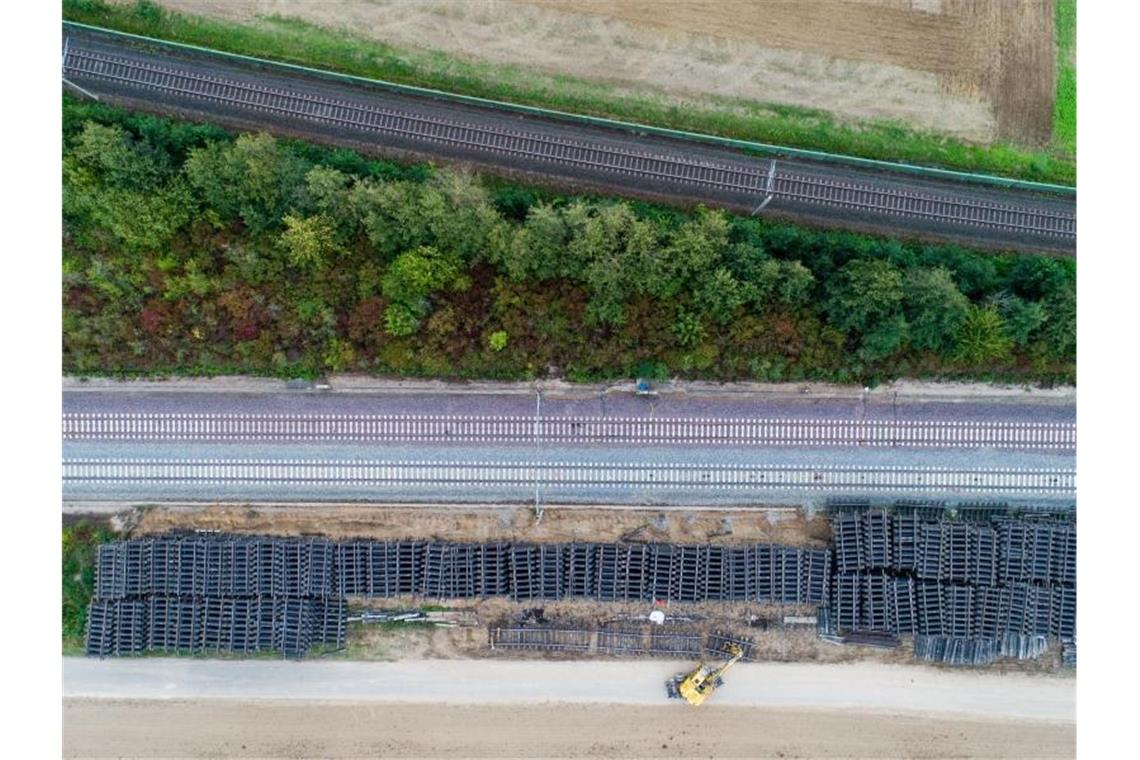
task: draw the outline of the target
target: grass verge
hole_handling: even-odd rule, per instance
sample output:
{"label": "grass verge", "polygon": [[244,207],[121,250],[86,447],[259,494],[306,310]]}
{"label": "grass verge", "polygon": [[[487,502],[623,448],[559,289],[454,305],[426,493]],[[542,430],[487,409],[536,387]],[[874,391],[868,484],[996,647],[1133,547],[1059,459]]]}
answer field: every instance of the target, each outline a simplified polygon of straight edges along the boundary
{"label": "grass verge", "polygon": [[1068,155],[1075,155],[1076,147],[1076,117],[1077,119],[1075,50],[1076,42],[1076,0],[1055,0],[1055,36],[1057,43],[1057,58],[1058,64],[1054,110],[1054,145]]}
{"label": "grass verge", "polygon": [[102,524],[85,520],[64,526],[62,534],[62,636],[63,654],[68,655],[83,654],[84,644],[87,606],[94,592],[95,560],[98,546],[117,537],[116,533]]}
{"label": "grass verge", "polygon": [[825,111],[709,96],[704,107],[684,106],[647,92],[623,93],[608,85],[574,77],[541,74],[523,67],[467,61],[441,52],[400,48],[342,31],[331,30],[294,19],[268,16],[249,24],[225,22],[194,15],[167,11],[145,0],[132,5],[110,6],[100,0],[64,0],[63,17],[68,20],[214,49],[490,99],[734,138],[863,157],[993,174],[1024,180],[1075,184],[1075,161],[1065,141],[1057,141],[1058,150],[1034,152],[1006,144],[977,145],[887,122],[841,122]]}

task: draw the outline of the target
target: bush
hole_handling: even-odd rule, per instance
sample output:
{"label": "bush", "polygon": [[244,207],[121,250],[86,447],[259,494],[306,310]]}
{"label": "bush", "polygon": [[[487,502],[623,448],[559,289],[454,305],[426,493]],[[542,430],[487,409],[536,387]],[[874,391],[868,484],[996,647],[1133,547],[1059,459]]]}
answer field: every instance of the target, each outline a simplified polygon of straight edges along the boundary
{"label": "bush", "polygon": [[498,330],[489,334],[488,339],[488,345],[491,350],[496,352],[500,352],[507,346],[508,340],[508,333],[502,330]]}

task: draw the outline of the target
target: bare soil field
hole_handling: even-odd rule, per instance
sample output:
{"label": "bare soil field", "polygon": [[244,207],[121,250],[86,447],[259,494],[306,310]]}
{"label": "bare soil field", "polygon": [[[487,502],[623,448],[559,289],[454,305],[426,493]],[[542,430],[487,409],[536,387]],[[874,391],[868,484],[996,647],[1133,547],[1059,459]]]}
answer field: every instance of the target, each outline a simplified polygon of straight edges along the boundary
{"label": "bare soil field", "polygon": [[[703,108],[740,108],[742,102],[818,108],[848,119],[896,120],[918,128],[981,142],[1005,139],[1036,147],[1050,138],[1055,72],[1052,0],[1005,2],[998,0],[770,0],[760,3],[743,0],[624,0],[440,0],[425,4],[392,0],[224,0],[159,0],[160,4],[176,10],[244,22],[271,14],[294,17],[323,26],[347,29],[406,49],[439,50],[465,59],[504,63],[610,83],[622,90],[659,93],[678,107],[698,103]],[[715,97],[739,99],[735,105]]]}
{"label": "bare soil field", "polygon": [[290,701],[172,700],[167,701],[64,699],[64,757],[473,757],[758,757],[1061,758],[1075,755],[1075,726],[1028,722],[996,721],[830,711],[763,709],[709,705],[696,712],[679,705],[650,706],[567,704],[516,706],[363,704]]}

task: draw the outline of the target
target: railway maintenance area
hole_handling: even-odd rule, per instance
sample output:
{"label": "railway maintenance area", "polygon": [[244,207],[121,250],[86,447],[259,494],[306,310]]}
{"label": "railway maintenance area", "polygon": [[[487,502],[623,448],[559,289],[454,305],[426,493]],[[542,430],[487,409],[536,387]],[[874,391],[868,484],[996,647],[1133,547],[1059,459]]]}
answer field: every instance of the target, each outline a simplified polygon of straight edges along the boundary
{"label": "railway maintenance area", "polygon": [[1033,250],[1075,255],[1076,225],[1074,195],[1046,188],[1026,190],[780,158],[756,158],[736,149],[660,137],[522,113],[428,92],[415,93],[351,78],[183,48],[66,23],[63,77],[86,93],[140,108],[200,117],[244,127],[298,134],[369,150],[464,162],[535,178],[684,203],[703,203],[750,213],[773,214],[828,225],[967,242],[972,245]]}
{"label": "railway maintenance area", "polygon": [[359,656],[379,630],[456,625],[448,651],[472,657],[713,657],[739,646],[745,661],[916,657],[920,662],[1041,669],[1074,664],[1076,627],[1075,423],[1070,399],[993,393],[970,402],[896,393],[760,394],[664,388],[648,399],[624,387],[349,390],[335,381],[332,390],[285,390],[267,383],[240,390],[193,391],[159,384],[71,386],[65,393],[62,422],[65,513],[147,504],[133,538],[100,546],[85,646],[92,657],[213,653]]}
{"label": "railway maintenance area", "polygon": [[[808,623],[824,642],[892,649],[911,636],[916,658],[959,665],[987,665],[999,656],[1016,661],[1040,660],[1049,651],[1065,665],[1075,665],[1076,609],[1076,530],[1072,512],[1015,511],[997,504],[951,511],[944,504],[899,502],[886,509],[847,503],[828,510],[834,537],[829,546],[809,548],[771,544],[553,543],[346,540],[214,533],[166,533],[99,546],[94,597],[88,612],[87,655],[98,657],[136,655],[151,651],[179,654],[276,652],[287,657],[305,656],[311,648],[343,650],[351,611],[362,621],[374,600],[397,600],[412,608],[426,600],[445,605],[466,604],[486,632],[488,650],[585,655],[681,657],[723,653],[735,645],[749,661],[767,656],[750,634],[766,607],[781,610],[784,622]],[[619,603],[642,607],[642,615],[621,615]],[[480,603],[496,596],[511,603],[480,610]],[[546,606],[562,602],[561,612],[546,614]],[[659,609],[659,619],[643,613]]]}
{"label": "railway maintenance area", "polygon": [[[58,30],[63,102],[63,366],[58,469],[62,515],[64,757],[1068,757],[1074,741],[1078,611],[1076,343],[1075,8],[1059,1],[1022,13],[997,2],[861,0],[816,0],[812,4],[678,3],[651,22],[593,0],[472,3],[234,3],[66,1]],[[570,43],[600,54],[589,78],[559,60]],[[1086,670],[1102,649],[1086,623]]]}

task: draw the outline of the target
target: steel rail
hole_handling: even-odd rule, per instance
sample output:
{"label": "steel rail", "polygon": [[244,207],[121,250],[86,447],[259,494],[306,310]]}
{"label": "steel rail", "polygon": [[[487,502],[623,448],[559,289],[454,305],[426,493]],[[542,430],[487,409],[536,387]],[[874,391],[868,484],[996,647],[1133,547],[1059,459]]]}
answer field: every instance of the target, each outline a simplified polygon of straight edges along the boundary
{"label": "steel rail", "polygon": [[469,415],[266,414],[217,413],[123,413],[79,412],[62,414],[62,434],[65,441],[264,441],[492,443],[608,443],[962,448],[969,447],[1058,450],[1075,449],[1076,428],[1072,423],[926,421],[922,420],[880,420],[644,417],[552,417]]}
{"label": "steel rail", "polygon": [[[134,59],[70,48],[64,53],[64,69],[73,75],[149,89],[291,117],[515,156],[755,195],[767,193],[767,171],[629,150],[415,114],[225,78],[204,75]],[[1063,238],[1075,238],[1075,215],[983,201],[964,201],[935,194],[880,188],[866,183],[846,182],[777,170],[771,189],[772,197],[841,208]]]}
{"label": "steel rail", "polygon": [[662,489],[730,491],[788,489],[863,491],[956,492],[1069,496],[1075,493],[1075,471],[1071,468],[995,468],[796,466],[759,466],[543,462],[412,461],[348,460],[138,459],[78,458],[63,461],[63,479],[65,484],[156,484],[238,484],[286,485],[321,484],[428,487],[443,486],[474,488],[502,487],[585,488]]}

